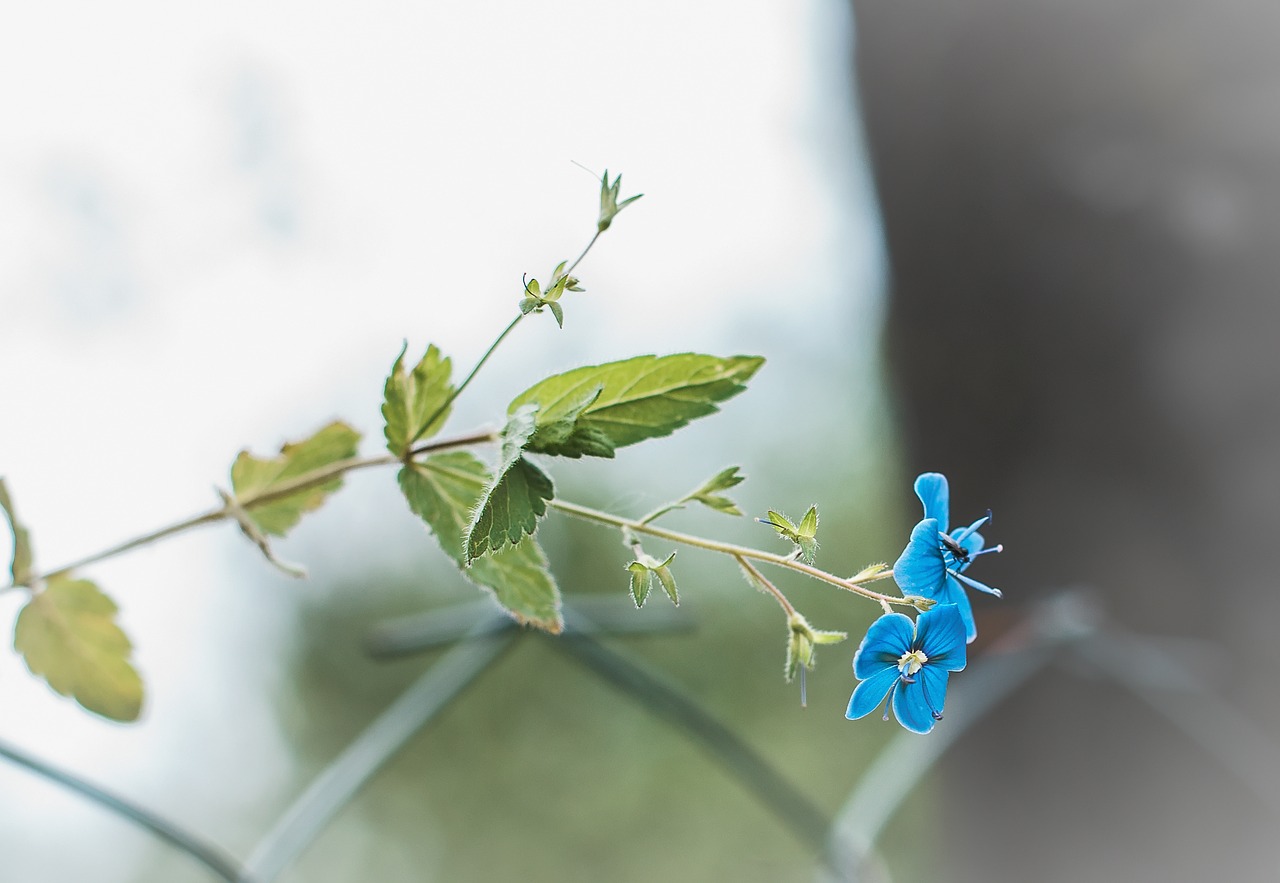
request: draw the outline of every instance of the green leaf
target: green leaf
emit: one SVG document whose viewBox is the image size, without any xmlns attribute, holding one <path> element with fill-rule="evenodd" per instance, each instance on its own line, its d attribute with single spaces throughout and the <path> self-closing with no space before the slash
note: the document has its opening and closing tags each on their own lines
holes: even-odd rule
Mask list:
<svg viewBox="0 0 1280 883">
<path fill-rule="evenodd" d="M 143 687 L 139 675 L 130 663 L 131 643 L 115 622 L 116 605 L 90 581 L 59 576 L 50 579 L 44 589 L 33 596 L 19 614 L 15 628 L 14 645 L 33 674 L 43 677 L 56 692 L 73 698 L 88 710 L 116 721 L 132 721 L 138 719 L 143 699 Z"/>
<path fill-rule="evenodd" d="M 559 328 L 563 328 L 564 317 L 562 305 L 555 301 L 548 301 L 546 305 L 550 310 L 557 322 Z"/>
<path fill-rule="evenodd" d="M 395 362 L 384 386 L 384 402 L 381 409 L 385 422 L 384 431 L 388 449 L 393 455 L 403 458 L 414 443 L 437 434 L 443 426 L 450 413 L 449 401 L 455 390 L 451 384 L 451 359 L 441 357 L 440 351 L 433 345 L 429 346 L 422 358 L 410 373 L 405 371 L 403 361 L 407 348 L 407 341 Z"/>
<path fill-rule="evenodd" d="M 529 405 L 518 409 L 510 416 L 502 434 L 501 458 L 491 484 L 482 497 L 467 532 L 466 547 L 467 564 L 489 551 L 496 551 L 534 533 L 539 519 L 546 514 L 546 501 L 554 497 L 554 488 L 550 478 L 535 465 L 523 457 L 523 449 L 535 431 L 535 406 Z"/>
<path fill-rule="evenodd" d="M 648 596 L 651 589 L 653 574 L 652 570 L 638 561 L 633 561 L 625 567 L 631 574 L 631 592 L 637 608 L 642 608 Z"/>
<path fill-rule="evenodd" d="M 13 534 L 13 552 L 11 564 L 11 582 L 15 585 L 25 585 L 32 579 L 33 556 L 28 529 L 18 518 L 10 498 L 8 490 L 3 478 L 0 478 L 0 507 L 3 511 Z"/>
<path fill-rule="evenodd" d="M 736 516 L 743 516 L 742 512 L 733 500 L 715 492 L 736 486 L 745 480 L 745 476 L 739 474 L 740 467 L 734 466 L 723 470 L 684 498 L 681 502 L 690 501 L 698 502 L 717 511 Z"/>
<path fill-rule="evenodd" d="M 604 431 L 591 426 L 579 425 L 579 419 L 583 412 L 595 402 L 603 389 L 602 385 L 582 392 L 577 400 L 568 404 L 559 417 L 546 421 L 537 421 L 535 431 L 524 447 L 546 454 L 576 458 L 583 456 L 592 456 L 610 458 L 614 457 L 614 448 Z"/>
<path fill-rule="evenodd" d="M 570 433 L 556 432 L 556 442 L 545 447 L 539 435 L 530 440 L 528 451 L 553 454 L 568 449 L 595 456 L 582 439 L 591 436 L 593 446 L 605 441 L 610 450 L 671 433 L 692 420 L 717 412 L 717 404 L 743 391 L 746 382 L 765 361 L 759 357 L 738 356 L 726 358 L 688 353 L 661 357 L 648 355 L 602 365 L 585 367 L 547 378 L 519 395 L 509 406 L 509 413 L 531 404 L 538 406 L 537 421 L 539 429 L 568 421 L 573 425 Z"/>
<path fill-rule="evenodd" d="M 491 592 L 499 603 L 519 622 L 531 624 L 553 633 L 561 632 L 560 595 L 541 549 L 531 536 L 516 545 L 485 556 L 466 566 L 464 536 L 469 520 L 489 482 L 488 469 L 473 455 L 465 450 L 434 455 L 400 469 L 399 482 L 410 508 L 424 521 L 448 556 L 453 559 L 467 579 Z"/>
<path fill-rule="evenodd" d="M 304 475 L 355 456 L 360 434 L 342 421 L 334 421 L 304 441 L 284 444 L 278 457 L 259 459 L 244 451 L 239 453 L 231 468 L 232 486 L 238 502 L 245 507 L 253 521 L 264 533 L 282 536 L 298 522 L 303 514 L 319 507 L 328 495 L 341 487 L 343 478 L 338 477 L 319 485 L 292 493 L 279 499 L 255 505 L 252 499 L 281 488 Z"/>
<path fill-rule="evenodd" d="M 653 569 L 671 601 L 677 606 L 679 605 L 679 599 L 677 587 L 672 573 L 669 568 L 665 564 Z"/>
</svg>

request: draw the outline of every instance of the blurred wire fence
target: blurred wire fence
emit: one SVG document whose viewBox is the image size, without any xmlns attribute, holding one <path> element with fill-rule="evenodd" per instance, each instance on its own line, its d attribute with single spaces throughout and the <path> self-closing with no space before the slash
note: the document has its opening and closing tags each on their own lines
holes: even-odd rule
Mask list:
<svg viewBox="0 0 1280 883">
<path fill-rule="evenodd" d="M 697 744 L 815 854 L 817 883 L 893 882 L 893 873 L 876 848 L 881 835 L 904 801 L 954 743 L 1008 697 L 1050 666 L 1107 679 L 1150 706 L 1248 789 L 1271 815 L 1280 820 L 1280 744 L 1220 696 L 1195 660 L 1211 659 L 1218 648 L 1136 634 L 1109 622 L 1086 590 L 1060 591 L 1004 635 L 954 684 L 946 724 L 927 737 L 899 733 L 880 753 L 832 819 L 747 742 L 637 655 L 602 642 L 601 638 L 689 629 L 690 623 L 669 610 L 639 619 L 629 604 L 589 598 L 565 605 L 565 632 L 557 638 L 522 629 L 491 604 L 481 601 L 387 622 L 369 633 L 366 650 L 372 657 L 386 659 L 453 645 L 316 776 L 243 860 L 127 798 L 47 762 L 20 747 L 0 740 L 0 757 L 135 824 L 229 883 L 268 883 L 277 879 L 317 840 L 340 811 L 396 753 L 518 640 L 543 640 Z"/>
</svg>

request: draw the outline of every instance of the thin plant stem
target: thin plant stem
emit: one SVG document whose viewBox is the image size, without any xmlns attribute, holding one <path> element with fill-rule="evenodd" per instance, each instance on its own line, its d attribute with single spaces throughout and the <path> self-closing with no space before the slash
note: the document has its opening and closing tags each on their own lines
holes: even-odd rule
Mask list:
<svg viewBox="0 0 1280 883">
<path fill-rule="evenodd" d="M 67 574 L 74 570 L 117 556 L 197 527 L 218 522 L 233 517 L 233 506 L 224 505 L 138 536 L 31 578 L 30 584 Z M 400 463 L 400 459 L 388 454 L 369 457 L 357 457 L 339 461 L 309 472 L 275 486 L 266 491 L 235 500 L 236 505 L 247 510 L 325 484 L 356 470 Z M 494 440 L 497 436 L 489 431 L 477 431 L 466 435 L 422 444 L 411 451 L 414 456 L 486 443 Z M 0 592 L 10 591 L 21 586 L 14 584 L 1 588 Z"/>
<path fill-rule="evenodd" d="M 870 599 L 884 605 L 915 606 L 910 599 L 878 593 L 853 582 L 786 556 L 673 531 L 561 500 L 547 500 L 547 505 L 575 517 L 594 522 L 649 535 L 684 545 L 727 555 L 731 557 L 749 559 L 796 571 L 818 580 Z M 882 578 L 893 573 L 889 571 L 878 576 Z"/>
<path fill-rule="evenodd" d="M 795 616 L 797 611 L 782 592 L 742 555 L 734 556 L 742 568 L 756 581 L 775 597 L 788 617 Z"/>
<path fill-rule="evenodd" d="M 598 229 L 581 253 L 565 271 L 566 276 L 571 275 L 573 271 L 587 255 L 596 242 L 603 231 Z"/>
<path fill-rule="evenodd" d="M 447 398 L 444 403 L 423 422 L 424 427 L 429 426 L 452 405 L 504 340 L 515 328 L 526 315 L 520 312 L 497 337 L 462 382 Z"/>
</svg>

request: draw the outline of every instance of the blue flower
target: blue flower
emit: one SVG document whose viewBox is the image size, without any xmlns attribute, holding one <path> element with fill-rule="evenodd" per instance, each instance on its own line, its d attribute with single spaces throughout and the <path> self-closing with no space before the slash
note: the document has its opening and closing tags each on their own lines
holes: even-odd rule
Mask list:
<svg viewBox="0 0 1280 883">
<path fill-rule="evenodd" d="M 970 602 L 961 584 L 1000 597 L 1002 592 L 963 574 L 975 558 L 985 553 L 1002 551 L 1002 545 L 984 549 L 984 539 L 977 529 L 991 519 L 990 512 L 967 527 L 957 528 L 949 532 L 949 489 L 946 477 L 938 473 L 923 473 L 916 479 L 914 489 L 924 506 L 925 518 L 913 529 L 909 542 L 893 568 L 893 577 L 905 595 L 918 595 L 942 604 L 955 604 L 965 627 L 967 641 L 972 642 L 977 633 Z"/>
<path fill-rule="evenodd" d="M 861 681 L 853 692 L 846 714 L 851 721 L 868 715 L 891 695 L 883 716 L 887 721 L 890 703 L 899 723 L 910 732 L 929 733 L 943 714 L 949 672 L 962 670 L 966 664 L 965 626 L 957 607 L 948 603 L 919 614 L 915 622 L 902 613 L 885 613 L 871 625 L 853 660 L 854 673 Z"/>
</svg>

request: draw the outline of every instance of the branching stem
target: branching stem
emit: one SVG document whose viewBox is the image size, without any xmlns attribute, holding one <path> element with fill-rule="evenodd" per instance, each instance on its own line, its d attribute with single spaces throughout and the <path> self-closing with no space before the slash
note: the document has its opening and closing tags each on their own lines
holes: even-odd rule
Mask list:
<svg viewBox="0 0 1280 883">
<path fill-rule="evenodd" d="M 736 559 L 749 559 L 800 572 L 810 577 L 873 600 L 883 605 L 913 606 L 912 602 L 902 597 L 881 594 L 858 584 L 786 556 L 678 532 L 560 500 L 549 500 L 547 504 L 569 515 L 598 523 L 649 535 L 684 545 L 727 555 Z M 892 575 L 888 570 L 883 576 Z"/>
</svg>

